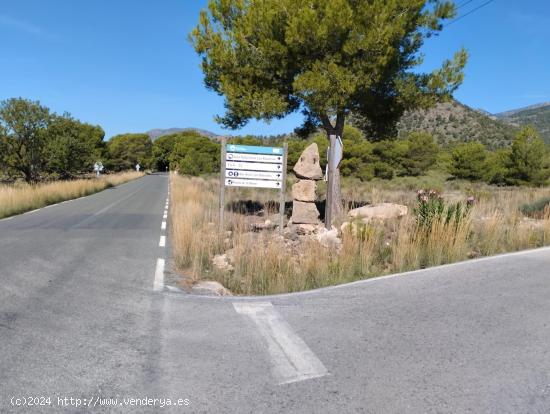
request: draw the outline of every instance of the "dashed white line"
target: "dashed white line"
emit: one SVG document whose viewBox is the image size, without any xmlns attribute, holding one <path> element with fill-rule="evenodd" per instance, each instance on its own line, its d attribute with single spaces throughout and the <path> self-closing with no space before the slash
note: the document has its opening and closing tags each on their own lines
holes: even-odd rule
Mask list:
<svg viewBox="0 0 550 414">
<path fill-rule="evenodd" d="M 155 273 L 154 283 L 153 288 L 154 291 L 159 291 L 163 290 L 164 284 L 164 274 L 165 260 L 161 258 L 158 258 L 157 261 Z"/>
<path fill-rule="evenodd" d="M 166 243 L 166 236 L 162 235 L 161 237 L 160 235 L 159 246 L 160 247 L 165 247 Z"/>
<path fill-rule="evenodd" d="M 163 219 L 167 219 L 167 211 L 165 210 L 163 215 Z"/>
<path fill-rule="evenodd" d="M 162 221 L 161 226 L 161 230 L 166 230 L 166 225 L 167 225 L 166 221 Z"/>
<path fill-rule="evenodd" d="M 327 369 L 300 337 L 296 335 L 270 302 L 234 302 L 233 306 L 237 312 L 250 318 L 254 323 L 267 343 L 268 351 L 271 357 L 273 365 L 273 373 L 279 384 L 286 384 L 324 376 L 328 374 Z"/>
</svg>

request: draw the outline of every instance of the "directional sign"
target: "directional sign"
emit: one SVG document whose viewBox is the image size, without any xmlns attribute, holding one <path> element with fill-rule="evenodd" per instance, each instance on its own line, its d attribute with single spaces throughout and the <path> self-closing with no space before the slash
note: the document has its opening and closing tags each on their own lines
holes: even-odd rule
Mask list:
<svg viewBox="0 0 550 414">
<path fill-rule="evenodd" d="M 225 183 L 226 186 L 239 187 L 246 187 L 267 188 L 271 188 L 278 189 L 282 188 L 282 181 L 270 181 L 262 180 L 242 179 L 238 179 L 226 178 Z"/>
<path fill-rule="evenodd" d="M 265 171 L 278 172 L 282 172 L 283 169 L 281 164 L 274 164 L 245 162 L 233 161 L 226 161 L 226 169 L 248 170 L 257 171 Z"/>
<path fill-rule="evenodd" d="M 333 164 L 333 168 L 338 168 L 339 165 L 343 157 L 343 144 L 341 138 L 338 136 L 335 142 L 335 147 Z"/>
<path fill-rule="evenodd" d="M 226 147 L 228 152 L 233 152 L 253 154 L 270 154 L 283 155 L 283 148 L 277 147 L 247 146 L 249 145 L 236 145 L 230 144 Z"/>
<path fill-rule="evenodd" d="M 226 177 L 229 178 L 253 179 L 276 180 L 281 180 L 283 175 L 282 171 L 278 173 L 276 172 L 249 171 L 243 170 L 226 170 Z"/>
<path fill-rule="evenodd" d="M 283 155 L 272 155 L 256 154 L 234 153 L 226 153 L 226 160 L 233 161 L 250 161 L 255 162 L 278 163 L 283 163 Z"/>
</svg>

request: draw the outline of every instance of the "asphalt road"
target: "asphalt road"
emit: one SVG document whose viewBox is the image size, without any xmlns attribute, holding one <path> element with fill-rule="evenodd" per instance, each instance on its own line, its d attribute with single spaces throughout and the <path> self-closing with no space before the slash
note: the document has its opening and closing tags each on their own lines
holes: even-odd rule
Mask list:
<svg viewBox="0 0 550 414">
<path fill-rule="evenodd" d="M 159 245 L 168 184 L 167 175 L 153 175 L 88 197 L 51 207 L 0 222 L 0 413 L 40 412 L 327 413 L 550 413 L 550 248 L 480 260 L 294 295 L 223 299 L 195 297 L 163 289 L 154 290 L 157 261 L 167 255 L 167 249 Z M 14 397 L 28 401 L 28 397 L 50 397 L 51 405 L 16 407 Z M 161 408 L 166 399 L 182 405 Z M 76 407 L 77 399 L 93 406 Z M 115 406 L 100 405 L 117 398 Z"/>
</svg>

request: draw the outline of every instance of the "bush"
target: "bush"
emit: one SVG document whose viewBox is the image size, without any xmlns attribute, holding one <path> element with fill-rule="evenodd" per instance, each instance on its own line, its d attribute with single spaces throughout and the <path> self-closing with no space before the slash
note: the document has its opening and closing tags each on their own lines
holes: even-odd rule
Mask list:
<svg viewBox="0 0 550 414">
<path fill-rule="evenodd" d="M 406 156 L 402 159 L 402 164 L 407 175 L 416 176 L 423 174 L 431 167 L 434 165 L 440 150 L 438 145 L 430 134 L 422 133 L 411 133 L 406 141 L 407 147 L 407 151 Z"/>
<path fill-rule="evenodd" d="M 549 172 L 545 164 L 547 157 L 547 148 L 544 142 L 540 137 L 537 131 L 532 127 L 529 126 L 522 129 L 518 134 L 513 143 L 509 157 L 508 171 L 508 183 L 516 185 L 528 184 L 537 185 L 544 184 L 548 178 Z"/>
<path fill-rule="evenodd" d="M 535 218 L 543 218 L 548 211 L 550 211 L 550 197 L 546 197 L 535 201 L 536 202 L 525 204 L 519 208 L 523 215 Z"/>
<path fill-rule="evenodd" d="M 394 175 L 394 171 L 392 167 L 387 163 L 380 161 L 379 161 L 375 163 L 373 167 L 374 171 L 374 176 L 378 178 L 387 179 L 392 179 Z"/>
<path fill-rule="evenodd" d="M 466 179 L 474 181 L 482 180 L 486 175 L 486 166 L 487 152 L 484 145 L 476 141 L 458 145 L 451 151 L 451 165 L 450 172 L 455 178 Z"/>
<path fill-rule="evenodd" d="M 422 189 L 417 191 L 417 198 L 418 204 L 414 211 L 417 221 L 418 226 L 428 232 L 432 230 L 432 225 L 435 220 L 440 220 L 446 225 L 452 224 L 457 225 L 469 215 L 473 202 L 473 198 L 469 198 L 466 204 L 459 202 L 447 205 L 439 192 L 435 190 L 426 190 Z"/>
</svg>

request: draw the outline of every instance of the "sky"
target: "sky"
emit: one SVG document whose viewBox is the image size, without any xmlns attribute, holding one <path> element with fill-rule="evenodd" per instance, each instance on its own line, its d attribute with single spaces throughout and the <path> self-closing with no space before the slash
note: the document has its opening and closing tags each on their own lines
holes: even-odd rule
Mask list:
<svg viewBox="0 0 550 414">
<path fill-rule="evenodd" d="M 58 113 L 68 112 L 80 120 L 103 126 L 107 138 L 125 132 L 144 132 L 153 128 L 193 127 L 206 129 L 219 134 L 246 134 L 269 135 L 290 132 L 301 123 L 300 113 L 268 124 L 254 121 L 238 131 L 227 131 L 214 122 L 214 116 L 224 112 L 223 98 L 205 88 L 199 60 L 186 36 L 197 23 L 200 10 L 206 6 L 208 0 L 2 0 L 0 11 L 0 100 L 17 96 L 39 101 Z M 418 70 L 429 71 L 437 68 L 459 48 L 465 47 L 470 55 L 464 83 L 454 96 L 467 105 L 494 113 L 550 100 L 550 2 L 546 0 L 494 0 L 489 4 L 451 24 L 439 36 L 429 39 L 424 46 L 425 61 Z M 468 3 L 459 8 L 459 17 L 484 4 L 487 0 L 457 0 L 456 4 Z"/>
</svg>

